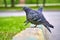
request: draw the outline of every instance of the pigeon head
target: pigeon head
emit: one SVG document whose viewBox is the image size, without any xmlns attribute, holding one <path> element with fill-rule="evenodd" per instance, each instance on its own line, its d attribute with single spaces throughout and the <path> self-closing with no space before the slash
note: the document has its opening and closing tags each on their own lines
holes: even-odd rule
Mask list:
<svg viewBox="0 0 60 40">
<path fill-rule="evenodd" d="M 29 12 L 31 9 L 27 7 L 23 7 L 23 9 L 25 12 Z"/>
</svg>

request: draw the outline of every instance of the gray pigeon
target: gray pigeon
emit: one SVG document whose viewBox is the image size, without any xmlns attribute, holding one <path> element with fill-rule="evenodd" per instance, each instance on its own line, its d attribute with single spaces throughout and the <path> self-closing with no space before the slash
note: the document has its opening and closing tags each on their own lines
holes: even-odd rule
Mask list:
<svg viewBox="0 0 60 40">
<path fill-rule="evenodd" d="M 37 10 L 33 10 L 27 7 L 23 7 L 23 9 L 26 13 L 26 22 L 25 20 L 26 26 L 29 22 L 36 25 L 35 27 L 37 27 L 37 25 L 43 24 L 49 31 L 50 33 L 51 31 L 49 28 L 49 27 L 54 28 L 54 26 L 49 23 L 45 18 L 42 13 L 42 11 L 43 7 L 41 7 L 36 11 Z"/>
</svg>

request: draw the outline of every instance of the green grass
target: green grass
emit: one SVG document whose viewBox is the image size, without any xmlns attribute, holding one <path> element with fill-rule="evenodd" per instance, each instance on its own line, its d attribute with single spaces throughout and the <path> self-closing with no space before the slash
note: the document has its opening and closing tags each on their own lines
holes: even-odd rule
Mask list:
<svg viewBox="0 0 60 40">
<path fill-rule="evenodd" d="M 60 10 L 60 6 L 46 6 L 45 5 L 44 10 Z M 32 6 L 31 8 L 36 10 L 37 9 L 40 7 Z"/>
<path fill-rule="evenodd" d="M 2 7 L 0 7 L 0 11 L 11 10 L 20 10 L 18 11 L 22 10 L 22 7 L 12 7 L 14 8 L 10 7 L 6 7 L 8 8 Z"/>
<path fill-rule="evenodd" d="M 24 21 L 27 19 L 23 16 L 19 17 L 21 16 L 17 17 L 0 17 L 0 40 L 11 40 L 14 35 L 19 32 L 20 32 L 29 26 L 30 24 L 26 26 L 24 26 Z"/>
<path fill-rule="evenodd" d="M 45 9 L 43 10 L 60 10 L 60 6 L 47 6 L 43 8 Z"/>
<path fill-rule="evenodd" d="M 0 7 L 0 11 L 12 10 L 16 10 L 21 11 L 24 9 L 21 7 L 12 7 L 14 8 L 9 7 L 5 8 L 6 7 Z M 46 6 L 45 5 L 44 10 L 60 10 L 60 6 Z M 32 6 L 29 8 L 35 9 L 35 10 L 39 8 L 36 6 Z"/>
</svg>

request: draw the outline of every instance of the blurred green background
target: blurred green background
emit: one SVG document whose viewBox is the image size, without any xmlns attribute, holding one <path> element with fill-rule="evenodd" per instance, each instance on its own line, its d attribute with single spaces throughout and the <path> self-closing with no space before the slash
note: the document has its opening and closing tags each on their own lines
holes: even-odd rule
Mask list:
<svg viewBox="0 0 60 40">
<path fill-rule="evenodd" d="M 22 8 L 20 4 L 20 0 L 7 0 L 3 1 L 5 0 L 0 0 L 0 10 L 7 10 L 5 9 L 9 10 L 7 9 L 11 10 L 12 9 L 17 10 L 21 10 Z M 60 0 L 52 0 L 54 1 L 50 0 L 45 0 L 45 5 L 46 4 L 51 4 L 51 6 L 46 6 L 45 9 L 53 9 L 51 10 L 56 9 L 60 10 Z M 32 7 L 31 5 L 31 8 L 38 8 L 37 7 L 38 4 L 43 4 L 43 2 L 44 0 L 25 0 L 25 3 L 23 4 L 32 4 L 30 5 L 35 4 L 36 4 L 36 7 L 34 6 Z M 17 5 L 18 5 L 18 6 L 17 7 Z M 41 5 L 39 5 L 39 6 L 40 6 Z M 11 7 L 12 7 L 12 8 L 11 9 Z"/>
<path fill-rule="evenodd" d="M 38 0 L 25 0 L 25 3 L 28 4 L 36 4 L 36 1 Z M 46 3 L 60 3 L 60 0 L 46 0 Z M 14 0 L 15 4 L 19 4 L 19 0 Z M 7 4 L 11 4 L 11 0 L 6 0 L 7 2 Z M 0 0 L 0 4 L 4 4 L 4 0 Z M 43 1 L 44 0 L 39 0 L 39 3 L 42 3 Z"/>
<path fill-rule="evenodd" d="M 26 17 L 24 16 L 19 16 L 15 17 L 17 16 L 13 16 L 11 17 L 0 17 L 0 40 L 11 40 L 14 35 L 20 32 L 26 28 L 29 27 L 30 24 L 29 24 L 26 26 L 24 26 L 24 22 L 26 19 Z M 20 4 L 20 0 L 12 0 L 14 1 L 10 0 L 0 0 L 0 14 L 2 10 L 2 12 L 5 11 L 10 10 L 14 10 L 23 11 L 21 6 L 14 6 Z M 60 5 L 59 6 L 58 4 L 60 4 L 60 1 L 60 0 L 45 0 L 45 4 L 56 4 L 58 5 L 56 5 L 46 6 L 45 5 L 44 10 L 60 10 Z M 37 4 L 37 0 L 25 0 L 25 4 Z M 33 9 L 38 9 L 37 5 L 35 6 L 29 6 Z M 43 2 L 43 0 L 38 0 L 38 4 L 42 4 Z M 7 6 L 10 5 L 9 7 Z"/>
</svg>

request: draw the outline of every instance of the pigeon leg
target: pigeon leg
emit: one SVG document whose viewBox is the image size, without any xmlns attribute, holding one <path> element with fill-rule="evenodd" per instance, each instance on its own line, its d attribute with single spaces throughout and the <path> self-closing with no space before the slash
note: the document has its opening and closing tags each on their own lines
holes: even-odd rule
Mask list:
<svg viewBox="0 0 60 40">
<path fill-rule="evenodd" d="M 37 26 L 36 24 L 34 27 L 30 27 L 32 28 L 36 28 Z"/>
<path fill-rule="evenodd" d="M 25 26 L 30 22 L 26 20 L 24 23 L 25 23 Z"/>
<path fill-rule="evenodd" d="M 24 23 L 28 22 L 26 21 L 28 20 L 24 21 Z"/>
</svg>

